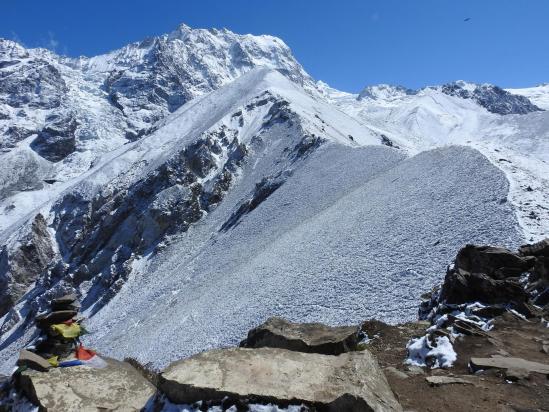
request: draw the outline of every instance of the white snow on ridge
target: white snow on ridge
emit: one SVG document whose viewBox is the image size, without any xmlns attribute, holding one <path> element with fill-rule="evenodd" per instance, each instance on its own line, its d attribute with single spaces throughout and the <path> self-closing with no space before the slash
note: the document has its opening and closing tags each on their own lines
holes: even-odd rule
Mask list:
<svg viewBox="0 0 549 412">
<path fill-rule="evenodd" d="M 505 89 L 509 92 L 514 94 L 521 95 L 526 97 L 536 105 L 541 108 L 545 110 L 549 110 L 549 83 L 548 83 L 537 86 L 528 88 Z"/>
<path fill-rule="evenodd" d="M 15 227 L 30 216 L 47 207 L 64 192 L 83 182 L 83 186 L 88 190 L 92 187 L 98 188 L 109 182 L 129 167 L 138 167 L 140 172 L 134 171 L 135 176 L 142 176 L 162 163 L 179 148 L 191 143 L 203 133 L 217 124 L 226 116 L 231 115 L 255 97 L 266 91 L 290 102 L 290 107 L 301 116 L 307 129 L 318 135 L 346 145 L 354 145 L 379 144 L 379 138 L 356 120 L 330 106 L 321 100 L 315 100 L 301 89 L 274 69 L 259 68 L 246 73 L 234 82 L 220 89 L 194 99 L 157 125 L 158 131 L 135 142 L 126 144 L 105 154 L 89 152 L 82 152 L 80 156 L 88 154 L 96 156 L 90 169 L 75 176 L 61 178 L 61 182 L 54 185 L 45 185 L 42 190 L 18 192 L 15 196 L 0 200 L 0 206 L 13 206 L 13 212 L 0 214 L 0 231 L 6 237 L 9 233 L 8 227 Z M 12 153 L 8 153 L 5 157 L 16 157 L 20 151 L 27 152 L 40 164 L 49 164 L 28 148 L 24 147 Z M 261 122 L 243 134 L 249 138 L 253 137 L 261 127 Z M 5 166 L 10 168 L 19 168 L 16 162 L 5 162 Z M 13 176 L 13 172 L 3 171 L 2 176 L 6 178 Z M 349 139 L 350 134 L 354 140 Z"/>
<path fill-rule="evenodd" d="M 370 99 L 357 100 L 354 95 L 333 97 L 332 101 L 346 113 L 363 121 L 373 130 L 386 136 L 397 145 L 412 154 L 438 147 L 455 144 L 470 146 L 482 152 L 492 163 L 505 172 L 510 182 L 509 200 L 515 207 L 526 237 L 530 240 L 538 240 L 549 235 L 549 183 L 549 112 L 535 112 L 522 115 L 500 115 L 490 113 L 472 100 L 447 95 L 434 88 L 424 88 L 414 95 L 406 95 L 401 98 L 395 98 L 374 100 Z"/>
</svg>

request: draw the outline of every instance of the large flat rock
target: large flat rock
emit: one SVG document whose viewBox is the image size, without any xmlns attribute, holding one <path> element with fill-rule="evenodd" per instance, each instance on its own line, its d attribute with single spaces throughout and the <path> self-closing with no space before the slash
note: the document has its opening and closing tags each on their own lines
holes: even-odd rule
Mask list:
<svg viewBox="0 0 549 412">
<path fill-rule="evenodd" d="M 233 399 L 246 399 L 256 402 L 272 402 L 279 405 L 303 403 L 325 411 L 400 411 L 401 409 L 374 357 L 367 351 L 345 353 L 338 356 L 304 353 L 275 348 L 250 349 L 246 348 L 234 348 L 205 352 L 172 364 L 160 376 L 160 390 L 166 394 L 169 400 L 175 403 L 191 403 L 201 400 L 220 402 L 226 397 Z"/>
<path fill-rule="evenodd" d="M 47 373 L 29 370 L 22 372 L 17 380 L 17 385 L 32 402 L 40 407 L 40 411 L 83 411 L 96 412 L 100 410 L 111 411 L 138 411 L 142 409 L 150 398 L 155 392 L 155 388 L 135 369 L 127 363 L 105 358 L 108 366 L 101 369 L 97 369 L 84 366 L 78 366 L 66 368 L 53 368 Z"/>
<path fill-rule="evenodd" d="M 278 317 L 271 317 L 263 324 L 249 331 L 247 339 L 242 342 L 240 346 L 253 348 L 266 347 L 279 348 L 310 353 L 317 353 L 331 355 L 336 355 L 356 349 L 359 339 L 358 335 L 359 329 L 357 326 L 352 326 L 332 327 L 318 323 L 293 323 Z"/>
<path fill-rule="evenodd" d="M 549 364 L 542 363 L 531 361 L 525 359 L 512 357 L 475 358 L 475 357 L 470 360 L 471 365 L 475 370 L 482 369 L 490 369 L 488 368 L 524 370 L 528 372 L 534 372 L 549 375 Z"/>
</svg>

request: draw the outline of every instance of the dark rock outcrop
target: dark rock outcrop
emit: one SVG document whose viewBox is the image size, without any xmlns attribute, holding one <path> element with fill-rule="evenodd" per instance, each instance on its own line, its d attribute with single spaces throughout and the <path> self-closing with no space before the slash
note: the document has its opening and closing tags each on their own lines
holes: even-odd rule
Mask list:
<svg viewBox="0 0 549 412">
<path fill-rule="evenodd" d="M 340 327 L 331 327 L 318 323 L 292 323 L 280 318 L 274 317 L 268 319 L 265 323 L 249 331 L 247 339 L 241 342 L 240 347 L 256 348 L 265 347 L 279 348 L 308 353 L 316 353 L 330 355 L 338 355 L 345 352 L 356 350 L 359 339 L 358 329 L 356 326 Z"/>
<path fill-rule="evenodd" d="M 39 155 L 52 162 L 57 162 L 62 160 L 76 150 L 76 131 L 78 124 L 74 116 L 67 116 L 60 117 L 54 116 L 50 119 L 48 124 L 41 130 L 36 138 L 31 144 L 31 148 L 36 151 Z"/>
<path fill-rule="evenodd" d="M 473 85 L 475 89 L 471 90 L 461 82 L 446 84 L 442 86 L 441 91 L 446 94 L 459 97 L 465 99 L 470 99 L 474 100 L 481 106 L 493 113 L 502 115 L 515 114 L 525 114 L 542 110 L 531 102 L 527 97 L 513 94 L 497 86 L 488 84 L 478 85 Z"/>
<path fill-rule="evenodd" d="M 523 274 L 532 270 L 537 263 L 538 258 L 523 253 L 531 249 L 523 247 L 521 253 L 514 253 L 507 249 L 497 247 L 485 246 L 467 245 L 458 252 L 454 265 L 448 271 L 440 292 L 440 300 L 449 304 L 459 304 L 476 301 L 491 305 L 513 303 L 522 304 L 528 300 L 528 293 L 519 282 L 518 278 Z"/>
<path fill-rule="evenodd" d="M 534 263 L 534 259 L 530 256 L 521 256 L 507 249 L 489 246 L 483 246 L 467 245 L 458 252 L 455 263 L 455 268 L 458 272 L 481 273 L 485 274 L 494 279 L 505 279 L 503 278 L 518 276 L 532 267 Z"/>
<path fill-rule="evenodd" d="M 520 247 L 519 250 L 520 255 L 525 256 L 533 256 L 537 257 L 540 256 L 544 256 L 549 257 L 549 239 L 545 239 L 533 244 L 527 244 Z"/>
<path fill-rule="evenodd" d="M 29 286 L 48 268 L 55 254 L 52 244 L 52 240 L 48 231 L 47 223 L 42 215 L 38 214 L 31 225 L 30 232 L 23 243 L 12 254 L 8 253 L 7 246 L 0 250 L 0 316 L 4 315 L 26 291 Z"/>
<path fill-rule="evenodd" d="M 462 273 L 455 271 L 448 274 L 445 279 L 441 294 L 441 299 L 450 304 L 458 304 L 477 301 L 490 304 L 506 303 L 511 302 L 524 302 L 527 298 L 527 293 L 517 281 L 511 280 L 496 280 L 483 273 Z"/>
</svg>

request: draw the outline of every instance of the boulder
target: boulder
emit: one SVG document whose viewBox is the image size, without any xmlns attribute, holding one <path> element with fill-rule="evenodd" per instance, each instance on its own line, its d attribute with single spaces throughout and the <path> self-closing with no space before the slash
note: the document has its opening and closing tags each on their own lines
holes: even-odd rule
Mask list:
<svg viewBox="0 0 549 412">
<path fill-rule="evenodd" d="M 525 256 L 544 256 L 549 257 L 549 238 L 547 238 L 537 243 L 524 245 L 519 248 L 520 255 Z"/>
<path fill-rule="evenodd" d="M 292 323 L 281 318 L 273 317 L 268 319 L 265 323 L 249 331 L 247 339 L 241 342 L 240 346 L 254 348 L 267 347 L 278 348 L 309 353 L 317 353 L 329 355 L 336 355 L 356 349 L 359 339 L 357 326 L 330 327 L 319 323 Z"/>
<path fill-rule="evenodd" d="M 36 323 L 40 328 L 45 329 L 51 325 L 64 322 L 71 319 L 77 315 L 77 311 L 71 310 L 60 310 L 62 311 L 57 311 L 42 315 L 36 316 Z"/>
<path fill-rule="evenodd" d="M 505 378 L 510 381 L 518 381 L 522 379 L 528 379 L 529 377 L 529 371 L 525 369 L 519 368 L 510 368 L 505 371 Z"/>
<path fill-rule="evenodd" d="M 48 374 L 34 371 L 24 371 L 16 377 L 16 386 L 32 402 L 44 411 L 95 411 L 104 410 L 137 411 L 141 410 L 155 393 L 155 388 L 135 369 L 127 363 L 104 358 L 107 363 L 107 367 L 100 369 L 91 368 L 86 366 L 78 366 L 66 368 L 52 368 Z"/>
<path fill-rule="evenodd" d="M 384 368 L 384 371 L 386 375 L 388 374 L 394 376 L 395 378 L 402 379 L 408 379 L 409 377 L 409 375 L 402 371 L 394 367 L 391 366 L 389 367 Z"/>
<path fill-rule="evenodd" d="M 488 304 L 506 304 L 512 302 L 525 302 L 528 297 L 527 293 L 518 282 L 511 280 L 497 280 L 481 273 L 459 273 L 454 271 L 447 274 L 441 292 L 441 300 L 451 304 L 458 304 L 477 301 Z"/>
<path fill-rule="evenodd" d="M 507 312 L 507 307 L 503 304 L 499 304 L 497 305 L 491 305 L 473 309 L 471 312 L 474 315 L 487 318 L 493 318 L 501 315 Z"/>
<path fill-rule="evenodd" d="M 51 307 L 53 311 L 72 310 L 77 311 L 80 309 L 80 305 L 77 301 L 77 296 L 73 293 L 72 293 L 56 298 L 51 301 Z"/>
<path fill-rule="evenodd" d="M 76 301 L 77 300 L 77 296 L 73 293 L 69 293 L 60 297 L 52 299 L 52 304 L 70 304 Z"/>
<path fill-rule="evenodd" d="M 335 356 L 292 351 L 276 348 L 233 348 L 205 352 L 172 364 L 159 376 L 159 388 L 172 403 L 192 403 L 202 400 L 208 400 L 220 404 L 224 398 L 237 401 L 245 399 L 251 402 L 266 403 L 274 403 L 278 405 L 303 404 L 327 411 L 398 411 L 402 410 L 395 398 L 376 360 L 368 351 L 350 352 Z"/>
<path fill-rule="evenodd" d="M 523 256 L 514 253 L 507 249 L 498 247 L 484 246 L 467 245 L 458 252 L 455 263 L 456 270 L 461 272 L 476 273 L 483 273 L 491 277 L 498 279 L 502 279 L 511 276 L 517 276 L 531 268 L 534 263 L 534 258 Z"/>
<path fill-rule="evenodd" d="M 433 386 L 437 386 L 451 384 L 456 384 L 475 385 L 468 377 L 463 378 L 459 377 L 447 376 L 429 376 L 425 378 L 428 383 Z"/>
<path fill-rule="evenodd" d="M 507 370 L 507 369 L 524 371 L 521 373 L 529 373 L 534 372 L 549 375 L 549 364 L 545 364 L 526 360 L 521 358 L 507 357 L 495 357 L 491 358 L 471 358 L 470 363 L 471 368 L 475 371 L 477 370 L 494 368 L 499 369 Z"/>
<path fill-rule="evenodd" d="M 42 372 L 47 372 L 51 368 L 51 364 L 47 360 L 40 356 L 28 350 L 24 349 L 20 351 L 19 357 L 16 364 L 21 367 L 25 367 Z"/>
</svg>

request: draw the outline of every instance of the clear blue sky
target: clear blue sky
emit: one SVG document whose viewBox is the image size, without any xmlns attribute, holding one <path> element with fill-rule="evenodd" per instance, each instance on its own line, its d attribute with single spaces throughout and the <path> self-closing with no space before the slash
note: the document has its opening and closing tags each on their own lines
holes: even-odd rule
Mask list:
<svg viewBox="0 0 549 412">
<path fill-rule="evenodd" d="M 0 37 L 16 39 L 28 47 L 49 47 L 69 56 L 99 54 L 122 46 L 127 43 L 171 31 L 182 21 L 194 28 L 225 27 L 237 33 L 270 34 L 281 37 L 292 49 L 297 58 L 312 76 L 342 90 L 357 91 L 367 84 L 383 83 L 400 84 L 414 88 L 458 79 L 493 83 L 507 87 L 527 86 L 549 81 L 549 0 L 543 0 L 289 0 L 197 0 L 193 1 L 159 0 L 154 1 L 136 0 L 2 0 L 0 7 Z"/>
</svg>

